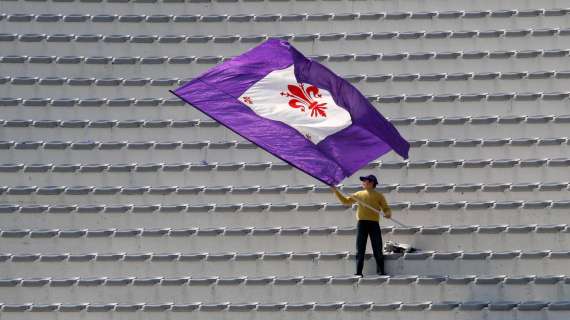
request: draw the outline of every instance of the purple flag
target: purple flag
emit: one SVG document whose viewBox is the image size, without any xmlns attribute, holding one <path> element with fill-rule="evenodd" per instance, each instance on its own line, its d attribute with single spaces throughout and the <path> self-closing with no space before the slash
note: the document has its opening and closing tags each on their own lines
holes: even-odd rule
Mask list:
<svg viewBox="0 0 570 320">
<path fill-rule="evenodd" d="M 285 40 L 269 40 L 243 54 L 215 67 L 172 92 L 177 96 L 246 139 L 313 177 L 329 185 L 337 184 L 370 162 L 391 150 L 408 159 L 409 144 L 398 132 L 371 104 L 357 89 L 322 65 L 305 57 Z"/>
</svg>

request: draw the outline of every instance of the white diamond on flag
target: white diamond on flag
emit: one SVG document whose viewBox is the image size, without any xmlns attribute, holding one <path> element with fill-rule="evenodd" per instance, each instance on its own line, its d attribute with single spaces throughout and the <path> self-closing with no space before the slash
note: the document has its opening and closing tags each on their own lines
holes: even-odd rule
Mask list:
<svg viewBox="0 0 570 320">
<path fill-rule="evenodd" d="M 316 144 L 333 134 L 342 130 L 352 124 L 350 114 L 343 108 L 337 105 L 328 91 L 306 83 L 299 83 L 295 77 L 293 65 L 285 69 L 273 71 L 252 86 L 240 96 L 239 100 L 254 111 L 259 116 L 284 123 L 294 128 L 309 140 Z"/>
</svg>

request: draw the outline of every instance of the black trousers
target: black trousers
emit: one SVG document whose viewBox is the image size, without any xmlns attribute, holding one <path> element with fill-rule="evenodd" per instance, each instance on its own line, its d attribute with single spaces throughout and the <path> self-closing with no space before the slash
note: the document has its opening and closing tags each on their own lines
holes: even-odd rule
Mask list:
<svg viewBox="0 0 570 320">
<path fill-rule="evenodd" d="M 370 237 L 373 252 L 377 265 L 377 273 L 384 274 L 384 257 L 383 255 L 381 230 L 378 222 L 366 220 L 359 220 L 357 224 L 356 251 L 356 274 L 362 274 L 364 262 L 367 240 L 368 237 Z"/>
</svg>

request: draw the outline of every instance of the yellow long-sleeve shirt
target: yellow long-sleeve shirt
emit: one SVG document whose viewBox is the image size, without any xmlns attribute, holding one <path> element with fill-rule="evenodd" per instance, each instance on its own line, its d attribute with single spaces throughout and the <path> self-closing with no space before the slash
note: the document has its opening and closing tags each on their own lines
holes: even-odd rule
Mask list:
<svg viewBox="0 0 570 320">
<path fill-rule="evenodd" d="M 354 198 L 356 197 L 359 200 L 378 210 L 382 210 L 385 214 L 386 212 L 390 217 L 391 213 L 391 210 L 387 203 L 385 198 L 382 193 L 378 192 L 374 190 L 362 190 L 352 194 L 348 197 L 346 197 L 337 190 L 335 190 L 335 194 L 342 204 L 346 205 L 350 205 L 357 202 Z M 358 203 L 358 208 L 356 214 L 357 220 L 362 220 L 379 221 L 379 215 L 371 209 L 364 206 Z"/>
</svg>

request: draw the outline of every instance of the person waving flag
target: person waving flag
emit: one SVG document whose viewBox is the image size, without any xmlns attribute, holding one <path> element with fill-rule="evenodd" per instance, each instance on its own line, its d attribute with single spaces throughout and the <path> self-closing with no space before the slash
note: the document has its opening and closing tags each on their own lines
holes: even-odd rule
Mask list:
<svg viewBox="0 0 570 320">
<path fill-rule="evenodd" d="M 389 121 L 385 119 L 357 89 L 324 66 L 307 58 L 286 41 L 271 39 L 237 57 L 215 67 L 171 92 L 244 138 L 293 166 L 328 185 L 334 186 L 370 162 L 392 150 L 404 158 L 408 158 L 409 144 Z"/>
</svg>

